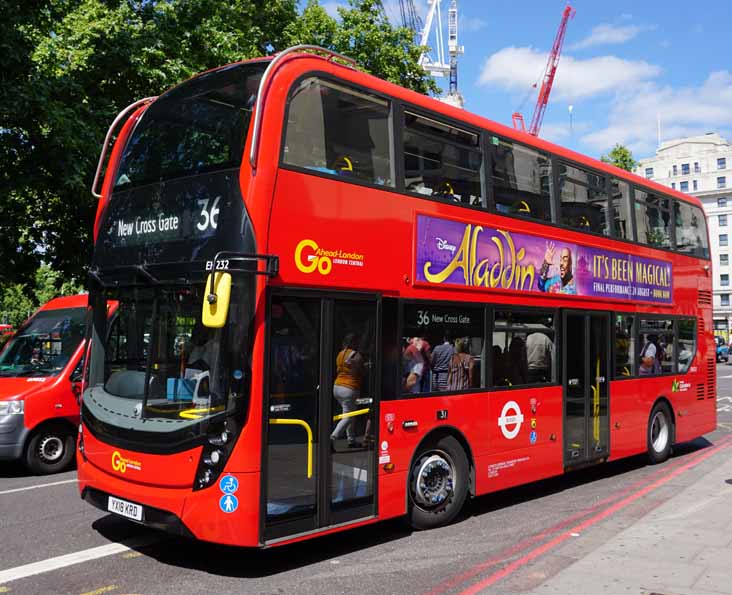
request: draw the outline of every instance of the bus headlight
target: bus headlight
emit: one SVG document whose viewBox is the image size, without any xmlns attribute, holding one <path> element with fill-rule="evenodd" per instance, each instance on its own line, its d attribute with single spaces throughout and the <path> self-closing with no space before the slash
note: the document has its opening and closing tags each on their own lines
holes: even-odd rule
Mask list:
<svg viewBox="0 0 732 595">
<path fill-rule="evenodd" d="M 9 415 L 22 415 L 24 412 L 24 400 L 14 400 L 12 401 L 0 401 L 0 416 Z"/>
<path fill-rule="evenodd" d="M 210 428 L 204 444 L 195 478 L 193 489 L 198 490 L 203 489 L 211 485 L 222 473 L 226 462 L 233 449 L 235 442 L 234 438 L 236 434 L 232 429 L 233 420 L 229 419 L 224 423 Z"/>
</svg>

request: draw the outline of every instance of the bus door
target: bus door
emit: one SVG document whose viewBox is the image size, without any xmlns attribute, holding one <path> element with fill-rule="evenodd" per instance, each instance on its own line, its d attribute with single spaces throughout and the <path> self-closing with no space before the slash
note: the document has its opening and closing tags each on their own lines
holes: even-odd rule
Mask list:
<svg viewBox="0 0 732 595">
<path fill-rule="evenodd" d="M 610 345 L 609 340 L 610 315 L 606 313 L 567 312 L 563 316 L 563 359 L 564 409 L 564 466 L 569 467 L 607 457 L 609 453 L 608 377 Z"/>
<path fill-rule="evenodd" d="M 269 378 L 266 403 L 265 450 L 263 457 L 264 539 L 270 541 L 376 515 L 375 487 L 376 483 L 375 421 L 379 386 L 376 348 L 379 325 L 379 302 L 376 297 L 320 298 L 306 293 L 276 294 L 271 295 L 268 314 L 269 360 Z"/>
</svg>

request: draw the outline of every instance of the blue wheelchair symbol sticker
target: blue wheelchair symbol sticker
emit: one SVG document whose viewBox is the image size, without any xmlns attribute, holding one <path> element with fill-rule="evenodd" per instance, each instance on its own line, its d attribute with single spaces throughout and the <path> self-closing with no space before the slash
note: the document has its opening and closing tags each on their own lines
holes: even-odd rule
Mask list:
<svg viewBox="0 0 732 595">
<path fill-rule="evenodd" d="M 225 494 L 234 494 L 238 489 L 238 481 L 235 477 L 230 475 L 226 475 L 220 479 L 219 484 L 220 490 Z"/>
<path fill-rule="evenodd" d="M 531 431 L 530 436 L 530 443 L 532 444 L 536 443 L 537 439 L 537 435 L 536 431 Z"/>
<path fill-rule="evenodd" d="M 238 500 L 235 495 L 229 494 L 225 494 L 220 498 L 219 505 L 221 510 L 225 513 L 231 513 L 235 512 L 238 507 Z"/>
</svg>

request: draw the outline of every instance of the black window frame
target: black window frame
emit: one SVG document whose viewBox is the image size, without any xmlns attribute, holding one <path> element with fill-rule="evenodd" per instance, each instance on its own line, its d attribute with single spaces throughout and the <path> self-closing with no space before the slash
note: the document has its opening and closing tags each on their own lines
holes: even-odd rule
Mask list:
<svg viewBox="0 0 732 595">
<path fill-rule="evenodd" d="M 395 141 L 395 134 L 400 128 L 395 126 L 395 113 L 399 100 L 392 96 L 320 70 L 312 70 L 302 74 L 292 81 L 287 91 L 287 97 L 283 116 L 278 157 L 278 168 L 364 187 L 389 192 L 400 192 L 399 181 L 398 146 Z M 386 102 L 389 114 L 387 120 L 389 144 L 390 172 L 394 181 L 393 185 L 381 184 L 358 178 L 346 178 L 342 176 L 285 162 L 285 153 L 287 130 L 287 124 L 291 107 L 291 92 L 308 78 L 317 78 L 338 85 L 351 88 L 361 94 L 370 94 Z"/>
<path fill-rule="evenodd" d="M 561 370 L 562 361 L 561 354 L 561 332 L 560 322 L 561 310 L 557 308 L 548 308 L 533 306 L 513 306 L 498 304 L 491 304 L 491 310 L 489 333 L 486 338 L 490 337 L 492 346 L 493 333 L 496 331 L 495 316 L 496 311 L 507 312 L 519 312 L 549 315 L 553 316 L 554 350 L 555 355 L 552 359 L 552 381 L 545 383 L 532 383 L 510 386 L 499 386 L 492 384 L 493 370 L 492 358 L 487 367 L 491 373 L 490 391 L 498 391 L 542 388 L 562 385 Z M 519 326 L 506 326 L 498 328 L 503 331 L 510 332 L 514 330 L 526 332 L 526 328 Z"/>
<path fill-rule="evenodd" d="M 398 118 L 394 118 L 394 122 L 402 123 L 397 128 L 399 132 L 399 144 L 395 145 L 395 157 L 400 167 L 399 176 L 396 181 L 395 188 L 408 196 L 431 200 L 464 208 L 469 208 L 482 211 L 488 211 L 488 185 L 486 181 L 486 166 L 489 157 L 485 150 L 484 135 L 484 130 L 473 126 L 465 122 L 448 117 L 405 102 L 400 102 L 400 107 Z M 444 198 L 434 194 L 428 195 L 408 190 L 405 185 L 405 168 L 404 133 L 406 129 L 405 118 L 407 113 L 459 130 L 465 133 L 475 135 L 477 141 L 474 150 L 480 154 L 481 162 L 479 170 L 481 200 L 476 204 L 471 204 Z M 455 146 L 469 146 L 453 142 L 440 137 L 434 139 Z M 429 133 L 417 132 L 428 137 Z"/>
<path fill-rule="evenodd" d="M 653 314 L 635 311 L 612 311 L 613 321 L 617 315 L 634 317 L 632 339 L 634 346 L 633 366 L 630 376 L 617 375 L 613 362 L 612 381 L 621 381 L 658 378 L 690 373 L 691 362 L 698 355 L 701 339 L 699 335 L 698 321 L 696 317 L 658 313 Z M 673 350 L 672 371 L 651 375 L 639 375 L 639 364 L 640 354 L 643 348 L 640 341 L 640 337 L 643 332 L 641 328 L 641 320 L 672 320 L 671 330 L 674 339 Z M 695 349 L 692 355 L 689 366 L 685 372 L 679 371 L 679 325 L 680 321 L 691 321 L 694 329 Z M 612 328 L 611 346 L 612 352 L 612 361 L 615 362 L 617 357 L 616 342 L 617 336 L 614 322 Z"/>
</svg>

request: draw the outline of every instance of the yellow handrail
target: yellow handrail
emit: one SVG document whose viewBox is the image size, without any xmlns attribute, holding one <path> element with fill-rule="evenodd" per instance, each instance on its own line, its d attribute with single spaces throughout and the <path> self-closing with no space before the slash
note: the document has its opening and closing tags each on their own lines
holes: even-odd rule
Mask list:
<svg viewBox="0 0 732 595">
<path fill-rule="evenodd" d="M 358 416 L 368 414 L 371 410 L 368 408 L 362 409 L 346 413 L 339 414 L 332 417 L 333 421 L 339 421 L 339 420 Z"/>
<path fill-rule="evenodd" d="M 313 435 L 312 430 L 306 422 L 302 420 L 296 419 L 274 418 L 270 418 L 268 422 L 272 425 L 297 425 L 306 429 L 308 440 L 307 444 L 308 448 L 308 458 L 307 477 L 309 480 L 312 476 L 313 458 Z"/>
</svg>

